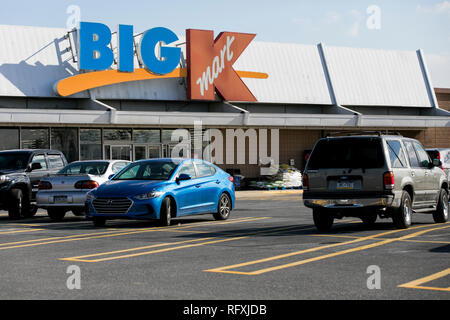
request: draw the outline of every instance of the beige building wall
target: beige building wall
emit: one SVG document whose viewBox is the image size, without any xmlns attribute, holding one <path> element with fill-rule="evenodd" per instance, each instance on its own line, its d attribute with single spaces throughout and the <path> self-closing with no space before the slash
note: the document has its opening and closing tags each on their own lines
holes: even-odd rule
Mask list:
<svg viewBox="0 0 450 320">
<path fill-rule="evenodd" d="M 423 143 L 426 148 L 430 148 L 434 147 L 439 148 L 450 148 L 450 128 L 430 128 L 422 132 L 418 139 Z M 450 89 L 442 89 L 436 88 L 435 91 L 438 102 L 439 107 L 445 110 L 450 111 Z"/>
</svg>

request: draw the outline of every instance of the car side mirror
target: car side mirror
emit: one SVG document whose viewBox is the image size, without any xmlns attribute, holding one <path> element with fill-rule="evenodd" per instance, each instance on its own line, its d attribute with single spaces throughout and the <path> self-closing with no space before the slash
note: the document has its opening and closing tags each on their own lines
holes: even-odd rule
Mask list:
<svg viewBox="0 0 450 320">
<path fill-rule="evenodd" d="M 187 174 L 180 174 L 179 177 L 176 178 L 176 182 L 179 183 L 182 181 L 191 180 L 191 176 Z"/>
<path fill-rule="evenodd" d="M 438 167 L 442 166 L 442 164 L 441 160 L 437 159 L 433 159 L 432 164 L 434 167 Z"/>
<path fill-rule="evenodd" d="M 36 163 L 33 163 L 29 166 L 27 171 L 29 172 L 42 169 L 42 165 L 40 163 L 34 162 Z"/>
</svg>

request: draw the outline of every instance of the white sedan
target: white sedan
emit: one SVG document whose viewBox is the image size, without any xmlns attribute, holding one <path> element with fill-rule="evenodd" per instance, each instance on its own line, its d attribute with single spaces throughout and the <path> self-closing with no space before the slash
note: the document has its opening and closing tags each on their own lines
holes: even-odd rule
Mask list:
<svg viewBox="0 0 450 320">
<path fill-rule="evenodd" d="M 107 181 L 113 175 L 117 173 L 132 162 L 122 160 L 100 160 L 96 161 L 80 161 L 74 162 L 66 166 L 55 175 L 42 179 L 39 184 L 39 189 L 36 199 L 38 208 L 46 209 L 50 218 L 56 221 L 61 221 L 64 217 L 66 212 L 70 211 L 77 216 L 84 216 L 84 208 L 87 193 Z"/>
</svg>

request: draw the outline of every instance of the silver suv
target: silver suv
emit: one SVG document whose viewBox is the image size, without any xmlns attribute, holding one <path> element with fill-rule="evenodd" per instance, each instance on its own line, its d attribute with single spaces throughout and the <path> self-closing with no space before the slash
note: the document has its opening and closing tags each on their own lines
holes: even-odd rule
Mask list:
<svg viewBox="0 0 450 320">
<path fill-rule="evenodd" d="M 432 213 L 435 222 L 442 223 L 448 221 L 449 202 L 449 186 L 439 159 L 431 159 L 423 147 L 417 140 L 396 135 L 368 134 L 354 135 L 323 138 L 317 142 L 307 163 L 303 177 L 303 198 L 305 206 L 313 209 L 314 223 L 319 231 L 327 231 L 331 229 L 335 218 L 350 217 L 358 217 L 367 225 L 372 225 L 378 218 L 391 218 L 397 228 L 408 228 L 411 224 L 412 213 Z"/>
</svg>

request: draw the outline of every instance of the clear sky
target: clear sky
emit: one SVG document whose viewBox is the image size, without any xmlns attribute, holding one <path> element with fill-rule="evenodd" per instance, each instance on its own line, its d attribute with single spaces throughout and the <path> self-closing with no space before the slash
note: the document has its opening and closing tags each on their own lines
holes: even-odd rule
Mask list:
<svg viewBox="0 0 450 320">
<path fill-rule="evenodd" d="M 265 0 L 171 0 L 161 1 L 147 0 L 108 1 L 102 0 L 43 0 L 35 1 L 16 0 L 2 2 L 0 9 L 0 24 L 65 27 L 70 16 L 67 11 L 71 4 L 80 7 L 82 21 L 103 22 L 115 31 L 118 24 L 133 24 L 136 31 L 143 31 L 156 26 L 164 26 L 183 36 L 186 28 L 198 28 L 219 31 L 231 31 L 256 33 L 258 41 L 285 42 L 315 44 L 322 42 L 329 45 L 404 50 L 415 50 L 421 48 L 425 53 L 435 87 L 450 87 L 450 0 L 444 0 L 318 0 L 314 1 L 302 0 L 271 1 Z"/>
</svg>

